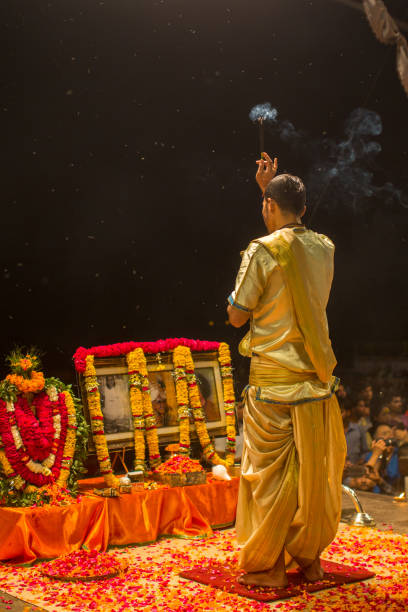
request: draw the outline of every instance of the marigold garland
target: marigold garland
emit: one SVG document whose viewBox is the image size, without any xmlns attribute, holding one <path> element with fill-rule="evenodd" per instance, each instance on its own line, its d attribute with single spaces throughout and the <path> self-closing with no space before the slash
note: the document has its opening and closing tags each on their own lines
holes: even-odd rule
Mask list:
<svg viewBox="0 0 408 612">
<path fill-rule="evenodd" d="M 150 466 L 154 468 L 161 464 L 156 419 L 153 410 L 151 399 L 149 386 L 147 365 L 144 353 L 140 347 L 128 353 L 127 358 L 130 392 L 130 402 L 133 420 L 135 447 L 135 460 L 134 469 L 137 471 L 145 469 L 145 447 L 144 434 L 146 434 L 147 445 L 148 443 Z"/>
<path fill-rule="evenodd" d="M 136 349 L 127 355 L 127 359 L 129 379 L 129 387 L 130 403 L 132 414 L 134 433 L 135 456 L 134 467 L 135 471 L 145 471 L 145 442 L 144 433 L 145 425 L 143 413 L 143 400 L 140 380 L 139 375 L 139 363 L 140 359 L 139 354 L 140 349 Z"/>
<path fill-rule="evenodd" d="M 94 363 L 94 356 L 89 354 L 86 358 L 86 366 L 84 374 L 91 424 L 91 429 L 94 443 L 99 464 L 100 470 L 108 486 L 118 488 L 119 486 L 119 480 L 113 473 L 104 430 L 103 413 L 102 415 L 100 396 Z"/>
<path fill-rule="evenodd" d="M 60 474 L 57 480 L 57 485 L 65 489 L 71 468 L 76 446 L 76 436 L 77 428 L 76 411 L 73 399 L 71 393 L 65 390 L 62 394 L 65 399 L 65 403 L 67 410 L 68 423 L 67 428 L 67 433 L 61 463 Z"/>
<path fill-rule="evenodd" d="M 226 463 L 231 466 L 234 464 L 236 447 L 235 407 L 235 395 L 233 381 L 233 375 L 230 351 L 228 344 L 224 342 L 221 342 L 219 348 L 219 354 L 218 358 L 221 368 L 221 374 L 223 387 L 223 391 L 226 419 L 227 446 L 226 453 Z"/>
<path fill-rule="evenodd" d="M 189 404 L 193 414 L 195 427 L 206 461 L 231 467 L 234 463 L 235 453 L 235 416 L 234 412 L 235 398 L 233 387 L 231 361 L 229 348 L 226 343 L 221 343 L 219 349 L 219 358 L 223 385 L 227 432 L 227 451 L 225 461 L 216 452 L 209 436 L 201 403 L 192 355 L 189 347 L 182 346 L 175 348 L 173 356 L 176 380 L 176 391 L 178 404 L 180 428 L 180 449 L 182 453 L 188 454 L 190 448 L 189 413 Z"/>
<path fill-rule="evenodd" d="M 180 437 L 179 445 L 180 449 L 180 454 L 189 454 L 190 446 L 190 420 L 188 387 L 185 370 L 186 366 L 186 355 L 184 346 L 179 346 L 174 349 L 173 357 L 174 371 L 175 375 L 176 393 L 178 408 L 178 414 Z"/>
<path fill-rule="evenodd" d="M 42 372 L 32 371 L 29 379 L 21 375 L 15 374 L 10 374 L 6 376 L 6 380 L 7 380 L 12 384 L 22 393 L 38 393 L 44 388 L 45 382 L 44 376 Z"/>
<path fill-rule="evenodd" d="M 146 359 L 142 349 L 140 349 L 139 373 L 143 403 L 143 413 L 145 425 L 146 438 L 148 445 L 150 466 L 153 468 L 157 467 L 161 462 L 159 448 L 159 442 L 158 438 L 156 418 L 154 414 L 151 399 L 148 377 L 148 373 Z"/>
</svg>

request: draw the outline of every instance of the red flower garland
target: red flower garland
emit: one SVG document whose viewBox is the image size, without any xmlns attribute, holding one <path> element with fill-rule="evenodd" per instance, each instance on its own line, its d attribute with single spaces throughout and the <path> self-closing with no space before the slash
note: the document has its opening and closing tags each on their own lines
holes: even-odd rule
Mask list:
<svg viewBox="0 0 408 612">
<path fill-rule="evenodd" d="M 51 474 L 47 476 L 41 473 L 33 472 L 26 464 L 31 460 L 40 462 L 37 458 L 31 455 L 25 445 L 24 440 L 29 440 L 30 436 L 31 420 L 27 426 L 28 421 L 21 418 L 25 408 L 23 397 L 19 397 L 15 404 L 16 412 L 8 412 L 6 401 L 0 400 L 0 433 L 6 456 L 14 471 L 29 483 L 40 487 L 54 481 L 59 475 L 67 431 L 68 417 L 64 394 L 59 392 L 57 401 L 52 402 L 46 393 L 42 392 L 36 396 L 36 405 L 45 420 L 45 428 L 48 432 L 50 426 L 54 430 L 51 417 L 59 413 L 61 422 L 60 440 L 53 440 L 50 451 L 55 455 L 55 461 L 50 470 Z M 22 447 L 17 449 L 11 428 L 14 424 L 18 426 L 23 443 Z M 47 417 L 45 415 L 49 409 L 49 404 L 53 415 Z M 20 412 L 20 417 L 17 416 Z"/>
<path fill-rule="evenodd" d="M 36 395 L 32 402 L 35 407 L 37 418 L 34 415 L 25 397 L 20 396 L 14 405 L 15 411 L 15 416 L 22 440 L 29 456 L 36 462 L 41 462 L 50 454 L 54 435 L 53 418 L 53 406 L 48 397 L 43 397 Z"/>
<path fill-rule="evenodd" d="M 76 370 L 82 373 L 85 371 L 87 355 L 94 355 L 94 357 L 105 357 L 126 355 L 137 348 L 142 348 L 145 354 L 156 354 L 160 352 L 168 352 L 173 350 L 178 346 L 185 346 L 190 348 L 194 352 L 216 351 L 219 347 L 220 343 L 215 341 L 205 341 L 182 338 L 170 338 L 165 340 L 160 340 L 153 342 L 135 342 L 133 341 L 108 345 L 103 345 L 87 349 L 83 347 L 79 347 L 76 351 L 73 357 Z"/>
</svg>

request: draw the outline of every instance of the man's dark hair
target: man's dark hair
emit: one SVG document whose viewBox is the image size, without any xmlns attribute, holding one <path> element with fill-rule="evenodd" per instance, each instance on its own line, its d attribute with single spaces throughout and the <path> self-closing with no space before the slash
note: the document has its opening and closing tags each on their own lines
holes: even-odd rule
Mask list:
<svg viewBox="0 0 408 612">
<path fill-rule="evenodd" d="M 301 213 L 306 203 L 306 190 L 303 181 L 298 177 L 288 174 L 281 174 L 270 181 L 265 190 L 264 197 L 273 199 L 278 205 L 283 212 L 290 213 L 297 215 Z"/>
</svg>

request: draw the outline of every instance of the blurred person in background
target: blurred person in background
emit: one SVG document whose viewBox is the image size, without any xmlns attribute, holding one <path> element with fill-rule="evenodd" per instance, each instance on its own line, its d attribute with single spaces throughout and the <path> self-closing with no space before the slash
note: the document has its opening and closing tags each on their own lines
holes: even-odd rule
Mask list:
<svg viewBox="0 0 408 612">
<path fill-rule="evenodd" d="M 381 450 L 381 454 L 376 457 L 374 469 L 382 480 L 374 487 L 373 492 L 378 493 L 384 492 L 391 495 L 395 494 L 396 489 L 400 486 L 400 477 L 398 455 L 398 445 L 393 436 L 393 431 L 391 427 L 385 424 L 381 424 L 376 427 L 372 449 L 365 457 L 367 463 L 372 463 L 372 459 L 378 454 L 378 450 Z"/>
<path fill-rule="evenodd" d="M 343 423 L 347 447 L 347 456 L 346 461 L 352 465 L 362 463 L 369 449 L 367 443 L 366 432 L 364 428 L 357 422 L 353 418 L 354 415 L 352 407 L 353 403 L 351 402 L 342 408 Z"/>
<path fill-rule="evenodd" d="M 367 444 L 367 449 L 370 449 L 373 441 L 370 431 L 372 429 L 373 425 L 371 418 L 369 405 L 367 405 L 366 401 L 362 399 L 357 399 L 352 409 L 352 416 L 351 420 L 355 422 L 360 425 L 365 432 Z"/>
<path fill-rule="evenodd" d="M 394 495 L 396 491 L 382 476 L 379 471 L 380 459 L 386 450 L 387 446 L 385 441 L 381 439 L 373 441 L 371 454 L 370 458 L 362 465 L 346 465 L 343 475 L 343 484 L 357 490 L 369 491 Z"/>
<path fill-rule="evenodd" d="M 348 396 L 348 392 L 344 384 L 340 383 L 338 389 L 337 388 L 336 394 L 339 404 L 340 408 L 347 400 Z"/>
<path fill-rule="evenodd" d="M 399 470 L 401 477 L 401 487 L 402 491 L 405 487 L 404 479 L 408 476 L 408 431 L 406 427 L 402 424 L 398 423 L 394 429 L 394 433 L 395 439 L 398 445 L 398 460 Z"/>
<path fill-rule="evenodd" d="M 402 423 L 397 423 L 394 428 L 393 433 L 396 442 L 399 448 L 400 447 L 404 445 L 408 445 L 408 430 L 406 426 Z"/>
<path fill-rule="evenodd" d="M 404 414 L 405 412 L 403 400 L 401 395 L 396 392 L 392 392 L 389 396 L 388 400 L 385 405 L 381 408 L 377 418 L 378 423 L 390 425 L 394 422 L 400 422 L 405 424 L 403 425 L 408 425 L 407 421 L 408 417 Z"/>
</svg>

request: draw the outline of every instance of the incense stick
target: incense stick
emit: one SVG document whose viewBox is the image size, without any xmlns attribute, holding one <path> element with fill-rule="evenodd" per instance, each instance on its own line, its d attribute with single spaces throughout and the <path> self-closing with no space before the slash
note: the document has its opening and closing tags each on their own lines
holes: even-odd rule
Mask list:
<svg viewBox="0 0 408 612">
<path fill-rule="evenodd" d="M 264 147 L 264 128 L 263 124 L 264 122 L 264 118 L 265 117 L 261 116 L 258 118 L 259 132 L 259 140 L 261 157 L 263 157 Z"/>
</svg>

